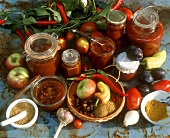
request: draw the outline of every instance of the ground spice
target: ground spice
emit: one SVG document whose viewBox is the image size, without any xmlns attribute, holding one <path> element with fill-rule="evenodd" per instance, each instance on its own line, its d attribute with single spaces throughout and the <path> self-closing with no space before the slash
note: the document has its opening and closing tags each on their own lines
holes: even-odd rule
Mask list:
<svg viewBox="0 0 170 138">
<path fill-rule="evenodd" d="M 35 109 L 34 108 L 30 103 L 26 102 L 22 102 L 17 104 L 11 109 L 10 116 L 11 117 L 18 114 L 23 111 L 26 111 L 27 113 L 27 115 L 22 119 L 14 123 L 21 125 L 25 124 L 31 121 L 34 116 L 35 113 Z"/>
<path fill-rule="evenodd" d="M 163 119 L 167 117 L 168 117 L 167 110 L 166 108 L 167 104 L 163 103 L 160 102 L 160 101 L 153 99 L 155 100 L 152 100 L 148 102 L 147 103 L 145 108 L 146 112 L 146 113 L 150 120 L 151 119 L 153 121 L 158 121 Z"/>
</svg>

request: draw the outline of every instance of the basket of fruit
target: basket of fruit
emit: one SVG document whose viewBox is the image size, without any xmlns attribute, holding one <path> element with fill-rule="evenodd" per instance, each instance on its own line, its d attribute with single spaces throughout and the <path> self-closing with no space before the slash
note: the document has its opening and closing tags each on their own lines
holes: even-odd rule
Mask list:
<svg viewBox="0 0 170 138">
<path fill-rule="evenodd" d="M 117 116 L 122 110 L 125 104 L 125 99 L 126 95 L 123 87 L 122 84 L 118 81 L 112 76 L 106 73 L 107 77 L 101 74 L 94 73 L 96 74 L 93 74 L 89 77 L 77 77 L 76 80 L 78 81 L 74 81 L 70 84 L 67 95 L 67 104 L 73 114 L 79 118 L 85 121 L 98 122 L 105 122 Z"/>
</svg>

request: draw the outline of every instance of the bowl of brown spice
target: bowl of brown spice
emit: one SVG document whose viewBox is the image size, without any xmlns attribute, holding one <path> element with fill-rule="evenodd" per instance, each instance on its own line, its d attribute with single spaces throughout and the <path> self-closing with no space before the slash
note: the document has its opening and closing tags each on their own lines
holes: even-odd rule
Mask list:
<svg viewBox="0 0 170 138">
<path fill-rule="evenodd" d="M 26 113 L 27 115 L 22 119 L 16 122 L 10 124 L 12 125 L 12 126 L 16 128 L 25 129 L 31 127 L 36 121 L 38 117 L 38 108 L 36 104 L 31 100 L 26 98 L 22 98 L 22 99 L 15 100 L 15 101 L 11 103 L 7 109 L 6 113 L 6 117 L 7 119 L 12 117 L 22 112 L 22 111 L 26 111 Z"/>
<path fill-rule="evenodd" d="M 160 90 L 156 91 L 155 91 L 151 93 L 150 93 L 144 97 L 141 103 L 141 111 L 146 120 L 155 125 L 159 125 L 162 126 L 166 125 L 170 125 L 170 93 Z"/>
</svg>

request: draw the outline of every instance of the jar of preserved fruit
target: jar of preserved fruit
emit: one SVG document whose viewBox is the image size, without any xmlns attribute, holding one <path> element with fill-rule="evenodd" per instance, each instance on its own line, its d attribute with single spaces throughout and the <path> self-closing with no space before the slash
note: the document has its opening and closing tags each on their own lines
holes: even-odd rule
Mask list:
<svg viewBox="0 0 170 138">
<path fill-rule="evenodd" d="M 164 34 L 164 28 L 162 24 L 159 20 L 159 16 L 156 10 L 151 6 L 148 7 L 137 11 L 134 14 L 133 20 L 132 20 L 127 23 L 126 30 L 127 37 L 131 44 L 142 49 L 144 57 L 149 56 L 151 56 L 159 50 L 163 34 Z"/>
<path fill-rule="evenodd" d="M 38 33 L 29 37 L 26 42 L 24 48 L 25 50 L 23 54 L 26 58 L 27 65 L 30 72 L 32 76 L 39 75 L 43 76 L 52 75 L 57 75 L 59 70 L 58 67 L 59 67 L 60 59 L 60 55 L 58 52 L 59 48 L 57 40 L 57 36 L 53 36 L 49 34 L 45 33 Z"/>
<path fill-rule="evenodd" d="M 96 42 L 95 41 L 91 42 L 90 46 L 91 54 L 91 58 L 92 66 L 96 69 L 103 69 L 107 66 L 111 64 L 112 64 L 114 52 L 116 48 L 115 44 L 113 40 L 107 37 L 99 37 L 95 39 L 102 44 L 103 45 L 101 45 Z"/>
<path fill-rule="evenodd" d="M 126 18 L 127 18 L 125 14 L 122 11 L 118 10 L 112 10 L 109 12 L 108 13 L 106 17 L 106 26 L 107 24 L 106 31 L 106 36 L 110 38 L 115 42 L 116 46 L 115 54 L 117 54 L 121 52 L 123 48 L 122 49 L 123 45 L 124 38 L 123 35 L 125 30 L 126 22 Z"/>
<path fill-rule="evenodd" d="M 61 66 L 62 68 L 62 72 L 63 76 L 67 77 L 71 77 L 76 76 L 81 74 L 81 62 L 80 55 L 78 51 L 74 49 L 68 49 L 64 51 L 61 56 L 62 62 Z"/>
</svg>

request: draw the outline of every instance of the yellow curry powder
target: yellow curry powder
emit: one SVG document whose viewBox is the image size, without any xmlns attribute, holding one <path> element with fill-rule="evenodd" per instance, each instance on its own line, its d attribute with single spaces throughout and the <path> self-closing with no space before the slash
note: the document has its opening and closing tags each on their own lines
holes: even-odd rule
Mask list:
<svg viewBox="0 0 170 138">
<path fill-rule="evenodd" d="M 145 106 L 146 113 L 150 120 L 151 119 L 153 121 L 158 121 L 163 119 L 167 117 L 168 117 L 167 111 L 166 107 L 168 105 L 160 102 L 161 101 L 154 100 L 150 100 L 152 101 L 147 102 L 146 107 Z"/>
</svg>

